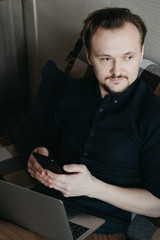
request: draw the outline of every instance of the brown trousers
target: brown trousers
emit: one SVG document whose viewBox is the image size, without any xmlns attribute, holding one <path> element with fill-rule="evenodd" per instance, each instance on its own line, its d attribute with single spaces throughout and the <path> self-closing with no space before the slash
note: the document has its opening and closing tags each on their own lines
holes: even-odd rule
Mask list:
<svg viewBox="0 0 160 240">
<path fill-rule="evenodd" d="M 0 220 L 0 240 L 48 240 L 48 238 L 43 237 L 39 235 L 24 229 L 18 226 L 5 221 Z M 101 235 L 91 234 L 86 240 L 126 240 L 126 238 L 124 234 L 103 235 Z"/>
</svg>

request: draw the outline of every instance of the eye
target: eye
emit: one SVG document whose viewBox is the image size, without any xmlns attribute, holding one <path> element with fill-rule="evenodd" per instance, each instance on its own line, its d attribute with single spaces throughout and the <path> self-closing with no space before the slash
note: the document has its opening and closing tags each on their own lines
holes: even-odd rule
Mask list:
<svg viewBox="0 0 160 240">
<path fill-rule="evenodd" d="M 108 57 L 104 57 L 99 60 L 104 61 L 110 61 L 112 59 Z"/>
<path fill-rule="evenodd" d="M 124 59 L 128 61 L 132 59 L 134 57 L 131 55 L 127 55 L 127 57 L 126 55 Z"/>
</svg>

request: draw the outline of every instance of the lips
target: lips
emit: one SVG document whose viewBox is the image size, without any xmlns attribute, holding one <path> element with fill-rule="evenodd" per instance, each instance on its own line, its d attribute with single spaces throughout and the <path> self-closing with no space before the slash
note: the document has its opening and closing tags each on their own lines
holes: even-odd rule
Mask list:
<svg viewBox="0 0 160 240">
<path fill-rule="evenodd" d="M 126 79 L 124 78 L 109 78 L 108 80 L 114 84 L 118 84 L 124 81 Z"/>
<path fill-rule="evenodd" d="M 116 82 L 121 81 L 125 78 L 110 78 L 109 80 L 114 81 L 118 81 Z"/>
</svg>

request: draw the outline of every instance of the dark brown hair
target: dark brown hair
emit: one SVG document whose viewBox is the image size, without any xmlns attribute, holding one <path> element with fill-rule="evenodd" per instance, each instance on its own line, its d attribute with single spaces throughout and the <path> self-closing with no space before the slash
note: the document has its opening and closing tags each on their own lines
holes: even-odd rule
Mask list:
<svg viewBox="0 0 160 240">
<path fill-rule="evenodd" d="M 87 18 L 84 21 L 84 26 L 82 30 L 81 35 L 83 42 L 85 46 L 89 52 L 90 54 L 90 47 L 91 49 L 90 42 L 91 38 L 98 28 L 101 27 L 108 29 L 114 29 L 123 27 L 126 22 L 131 23 L 136 26 L 137 30 L 138 29 L 141 36 L 141 46 L 143 46 L 147 30 L 146 26 L 142 19 L 137 15 L 132 13 L 129 9 L 125 8 L 105 8 L 93 12 L 89 14 Z"/>
</svg>

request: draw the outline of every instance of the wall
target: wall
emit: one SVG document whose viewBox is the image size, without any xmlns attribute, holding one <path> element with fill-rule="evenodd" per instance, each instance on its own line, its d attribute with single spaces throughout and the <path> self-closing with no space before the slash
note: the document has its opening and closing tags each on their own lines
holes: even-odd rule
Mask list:
<svg viewBox="0 0 160 240">
<path fill-rule="evenodd" d="M 160 64 L 160 9 L 160 4 L 159 0 L 83 0 L 24 0 L 25 17 L 28 52 L 28 58 L 30 78 L 31 100 L 32 102 L 34 98 L 41 79 L 41 70 L 46 61 L 50 59 L 54 60 L 60 69 L 64 70 L 66 65 L 65 59 L 69 52 L 73 47 L 79 36 L 80 31 L 83 25 L 83 21 L 89 13 L 97 9 L 108 6 L 125 7 L 130 8 L 135 13 L 140 15 L 145 22 L 148 28 L 148 32 L 145 45 L 145 57 L 146 57 Z"/>
<path fill-rule="evenodd" d="M 2 105 L 10 102 L 17 101 L 17 99 L 21 99 L 25 97 L 27 93 L 26 78 L 26 59 L 25 44 L 23 24 L 23 17 L 22 4 L 21 0 L 14 0 L 14 2 L 11 0 L 4 0 L 0 2 L 0 108 L 1 106 L 0 116 L 2 113 Z"/>
</svg>

